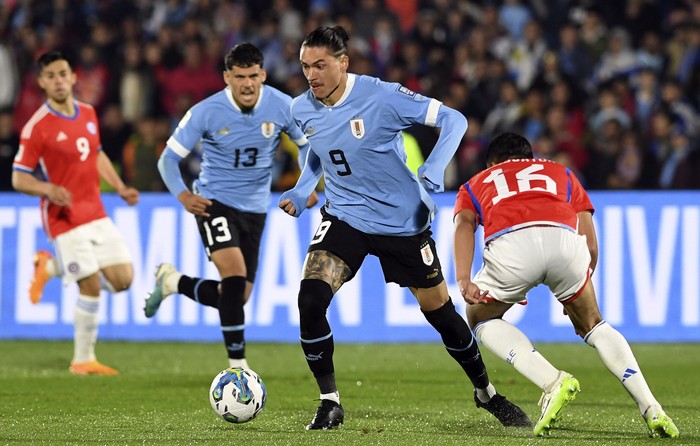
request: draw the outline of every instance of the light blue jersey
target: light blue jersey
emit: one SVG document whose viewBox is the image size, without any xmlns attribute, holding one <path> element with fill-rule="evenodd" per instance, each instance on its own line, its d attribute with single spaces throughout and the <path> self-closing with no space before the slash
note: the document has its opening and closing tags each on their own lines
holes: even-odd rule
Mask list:
<svg viewBox="0 0 700 446">
<path fill-rule="evenodd" d="M 444 170 L 455 152 L 467 127 L 466 119 L 458 112 L 443 105 L 439 101 L 417 94 L 398 84 L 385 82 L 372 77 L 349 74 L 343 95 L 334 106 L 325 106 L 309 90 L 292 101 L 292 115 L 312 145 L 309 159 L 295 188 L 283 195 L 282 199 L 290 198 L 295 206 L 297 217 L 303 210 L 304 197 L 310 193 L 321 173 L 325 176 L 325 191 L 327 199 L 327 211 L 356 229 L 369 234 L 392 235 L 414 235 L 428 229 L 436 208 L 432 198 L 407 166 L 401 131 L 415 123 L 442 128 L 440 138 L 418 174 L 428 178 L 424 183 L 432 191 L 443 191 Z"/>
<path fill-rule="evenodd" d="M 291 97 L 270 86 L 262 86 L 258 100 L 252 111 L 245 113 L 237 106 L 228 87 L 193 106 L 183 117 L 174 133 L 167 142 L 167 148 L 161 159 L 171 158 L 183 159 L 201 140 L 202 148 L 202 159 L 200 177 L 194 182 L 193 191 L 206 198 L 218 201 L 239 211 L 254 213 L 267 213 L 271 186 L 271 177 L 275 154 L 280 142 L 280 132 L 286 132 L 292 141 L 300 147 L 299 154 L 300 165 L 304 165 L 309 143 L 290 116 Z M 177 163 L 159 162 L 159 168 L 171 193 L 177 197 L 185 188 Z"/>
</svg>

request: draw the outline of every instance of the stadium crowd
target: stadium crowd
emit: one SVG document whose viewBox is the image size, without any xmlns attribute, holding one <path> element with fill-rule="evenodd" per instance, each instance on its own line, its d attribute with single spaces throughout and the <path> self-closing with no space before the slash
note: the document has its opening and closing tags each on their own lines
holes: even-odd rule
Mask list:
<svg viewBox="0 0 700 446">
<path fill-rule="evenodd" d="M 224 87 L 222 76 L 224 54 L 231 46 L 248 40 L 263 50 L 269 83 L 295 97 L 308 88 L 299 63 L 299 47 L 302 37 L 321 24 L 340 24 L 350 31 L 350 72 L 378 76 L 440 100 L 466 115 L 470 127 L 447 173 L 445 188 L 455 189 L 483 167 L 486 142 L 503 131 L 519 132 L 531 141 L 537 157 L 550 158 L 571 167 L 588 189 L 700 189 L 700 0 L 500 0 L 247 0 L 5 0 L 0 6 L 0 190 L 12 190 L 9 179 L 19 131 L 45 98 L 36 83 L 35 59 L 47 50 L 62 49 L 73 56 L 78 79 L 74 95 L 98 109 L 103 147 L 127 182 L 144 192 L 165 190 L 155 165 L 169 135 L 190 106 Z M 299 169 L 284 143 L 279 153 L 276 189 L 290 188 L 289 175 Z M 408 128 L 424 152 L 429 151 L 438 136 L 429 128 Z M 191 177 L 199 171 L 197 156 L 186 159 L 182 171 Z"/>
</svg>

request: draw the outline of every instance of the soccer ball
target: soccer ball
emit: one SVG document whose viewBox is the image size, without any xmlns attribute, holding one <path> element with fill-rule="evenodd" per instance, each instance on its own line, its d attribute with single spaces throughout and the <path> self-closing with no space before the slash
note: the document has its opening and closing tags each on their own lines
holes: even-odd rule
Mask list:
<svg viewBox="0 0 700 446">
<path fill-rule="evenodd" d="M 233 366 L 222 371 L 213 379 L 209 393 L 210 402 L 215 412 L 223 419 L 232 423 L 245 423 L 256 417 L 265 407 L 267 393 L 264 381 L 252 370 Z"/>
</svg>

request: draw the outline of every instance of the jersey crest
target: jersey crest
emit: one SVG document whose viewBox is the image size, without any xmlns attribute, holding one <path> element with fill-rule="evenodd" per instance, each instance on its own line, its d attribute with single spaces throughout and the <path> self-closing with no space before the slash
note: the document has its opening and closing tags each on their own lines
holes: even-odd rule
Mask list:
<svg viewBox="0 0 700 446">
<path fill-rule="evenodd" d="M 275 132 L 275 122 L 266 121 L 261 124 L 262 135 L 266 138 L 270 138 L 274 136 Z"/>
<path fill-rule="evenodd" d="M 355 138 L 359 139 L 363 138 L 365 133 L 364 118 L 358 118 L 350 120 L 350 125 L 352 134 Z"/>
<path fill-rule="evenodd" d="M 434 256 L 431 248 L 429 244 L 427 242 L 420 248 L 421 252 L 421 256 L 423 261 L 425 265 L 429 266 L 433 264 L 434 260 Z"/>
</svg>

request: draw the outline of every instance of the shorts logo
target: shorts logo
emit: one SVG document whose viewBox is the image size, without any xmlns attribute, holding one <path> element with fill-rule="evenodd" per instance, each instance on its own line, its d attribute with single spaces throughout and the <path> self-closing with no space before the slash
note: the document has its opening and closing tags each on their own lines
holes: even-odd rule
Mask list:
<svg viewBox="0 0 700 446">
<path fill-rule="evenodd" d="M 275 130 L 275 122 L 266 121 L 262 123 L 261 127 L 262 135 L 266 138 L 270 138 L 274 136 Z"/>
<path fill-rule="evenodd" d="M 79 264 L 76 262 L 71 262 L 68 266 L 67 268 L 69 272 L 69 273 L 73 274 L 77 273 L 80 269 Z"/>
<path fill-rule="evenodd" d="M 422 259 L 425 265 L 429 266 L 433 264 L 434 260 L 434 255 L 430 246 L 429 243 L 426 242 L 420 249 Z"/>
<path fill-rule="evenodd" d="M 352 134 L 355 138 L 359 139 L 363 138 L 365 133 L 364 118 L 358 118 L 350 120 L 350 125 Z"/>
<path fill-rule="evenodd" d="M 402 93 L 411 97 L 415 96 L 416 93 L 406 87 L 402 86 L 399 86 L 397 89 L 398 92 Z"/>
<path fill-rule="evenodd" d="M 95 123 L 91 121 L 87 123 L 87 129 L 89 133 L 95 135 L 97 132 L 97 127 Z"/>
</svg>

